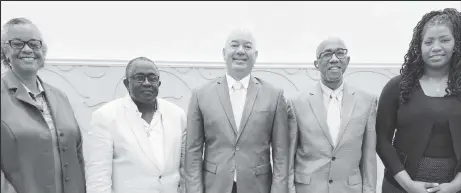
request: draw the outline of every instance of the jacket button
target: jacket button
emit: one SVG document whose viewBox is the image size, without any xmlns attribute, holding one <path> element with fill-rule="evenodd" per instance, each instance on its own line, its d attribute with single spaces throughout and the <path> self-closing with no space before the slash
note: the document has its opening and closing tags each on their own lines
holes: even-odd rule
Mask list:
<svg viewBox="0 0 461 193">
<path fill-rule="evenodd" d="M 336 159 L 336 157 L 332 157 L 332 161 L 335 161 Z"/>
<path fill-rule="evenodd" d="M 229 170 L 232 172 L 236 171 L 235 170 L 233 167 Z"/>
<path fill-rule="evenodd" d="M 60 135 L 61 137 L 64 136 L 64 133 L 61 132 Z"/>
<path fill-rule="evenodd" d="M 333 180 L 329 180 L 330 185 L 332 182 L 333 184 Z"/>
<path fill-rule="evenodd" d="M 236 150 L 237 151 L 239 151 L 239 147 L 237 145 Z"/>
<path fill-rule="evenodd" d="M 159 178 L 160 179 L 163 177 L 160 175 Z"/>
<path fill-rule="evenodd" d="M 70 180 L 67 176 L 65 179 L 65 182 L 68 182 Z"/>
<path fill-rule="evenodd" d="M 65 162 L 64 167 L 67 167 L 68 165 L 68 163 L 66 163 Z"/>
</svg>

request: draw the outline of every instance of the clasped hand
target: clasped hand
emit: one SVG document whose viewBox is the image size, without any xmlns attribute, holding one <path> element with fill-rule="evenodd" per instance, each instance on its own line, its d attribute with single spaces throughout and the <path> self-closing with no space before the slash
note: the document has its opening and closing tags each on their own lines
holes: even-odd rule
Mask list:
<svg viewBox="0 0 461 193">
<path fill-rule="evenodd" d="M 407 191 L 410 193 L 456 193 L 461 190 L 457 190 L 455 185 L 451 183 L 444 183 L 440 184 L 436 183 L 431 183 L 416 181 L 414 181 Z"/>
</svg>

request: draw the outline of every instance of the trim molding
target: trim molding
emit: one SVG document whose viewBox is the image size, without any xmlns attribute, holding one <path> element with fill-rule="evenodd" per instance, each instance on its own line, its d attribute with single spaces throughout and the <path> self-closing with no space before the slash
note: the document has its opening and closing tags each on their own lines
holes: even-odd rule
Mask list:
<svg viewBox="0 0 461 193">
<path fill-rule="evenodd" d="M 102 67 L 106 66 L 115 67 L 125 67 L 130 60 L 116 59 L 64 59 L 52 58 L 46 60 L 46 64 L 56 66 L 97 66 Z M 200 61 L 154 61 L 158 67 L 188 68 L 224 68 L 224 62 Z M 289 62 L 263 62 L 259 63 L 257 62 L 254 68 L 257 69 L 313 69 L 314 67 L 313 63 Z M 401 64 L 397 63 L 351 63 L 348 68 L 401 68 Z"/>
</svg>

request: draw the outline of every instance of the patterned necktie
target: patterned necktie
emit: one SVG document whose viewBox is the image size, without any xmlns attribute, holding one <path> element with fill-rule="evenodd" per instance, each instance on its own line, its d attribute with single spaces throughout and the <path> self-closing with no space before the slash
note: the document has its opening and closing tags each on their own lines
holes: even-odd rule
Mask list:
<svg viewBox="0 0 461 193">
<path fill-rule="evenodd" d="M 336 142 L 338 135 L 340 127 L 340 121 L 341 123 L 340 116 L 340 104 L 338 99 L 335 93 L 332 92 L 330 96 L 330 100 L 327 115 L 327 121 L 330 133 L 332 139 L 334 144 L 336 144 Z"/>
<path fill-rule="evenodd" d="M 232 88 L 231 97 L 230 95 L 232 106 L 233 112 L 237 128 L 237 130 L 239 130 L 242 113 L 244 105 L 245 91 L 243 86 L 242 83 L 238 82 L 235 82 Z"/>
</svg>

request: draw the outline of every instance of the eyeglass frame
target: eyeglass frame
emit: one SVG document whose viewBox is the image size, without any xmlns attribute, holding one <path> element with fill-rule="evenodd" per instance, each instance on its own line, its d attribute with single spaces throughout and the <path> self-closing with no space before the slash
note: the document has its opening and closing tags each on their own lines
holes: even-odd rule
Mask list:
<svg viewBox="0 0 461 193">
<path fill-rule="evenodd" d="M 160 77 L 159 75 L 151 74 L 146 75 L 144 74 L 135 74 L 128 77 L 132 79 L 136 82 L 134 83 L 144 83 L 147 78 L 147 80 L 151 85 L 158 85 L 160 82 Z M 154 76 L 156 79 L 157 80 L 153 82 L 149 81 L 149 76 Z M 143 76 L 143 80 L 142 81 L 138 80 L 136 80 L 135 76 Z"/>
<path fill-rule="evenodd" d="M 347 57 L 348 51 L 348 49 L 343 48 L 339 48 L 333 51 L 325 51 L 319 54 L 319 57 L 318 55 L 317 59 L 330 60 L 334 54 L 338 59 L 343 59 Z M 340 49 L 341 50 L 345 51 L 344 56 L 345 57 L 338 57 L 337 53 Z M 325 58 L 321 55 L 328 52 L 331 53 L 332 53 L 330 57 L 326 58 Z"/>
<path fill-rule="evenodd" d="M 22 50 L 25 46 L 27 44 L 29 48 L 34 49 L 32 50 L 37 50 L 42 48 L 43 46 L 43 41 L 41 40 L 31 39 L 27 41 L 25 41 L 18 39 L 11 39 L 13 40 L 8 40 L 4 42 L 4 43 L 9 45 L 11 48 L 19 50 Z M 11 45 L 11 41 L 21 41 L 23 44 L 23 46 L 19 48 L 20 47 L 15 47 Z M 36 48 L 31 47 L 29 43 L 32 41 L 36 41 L 40 42 L 40 46 Z"/>
</svg>

